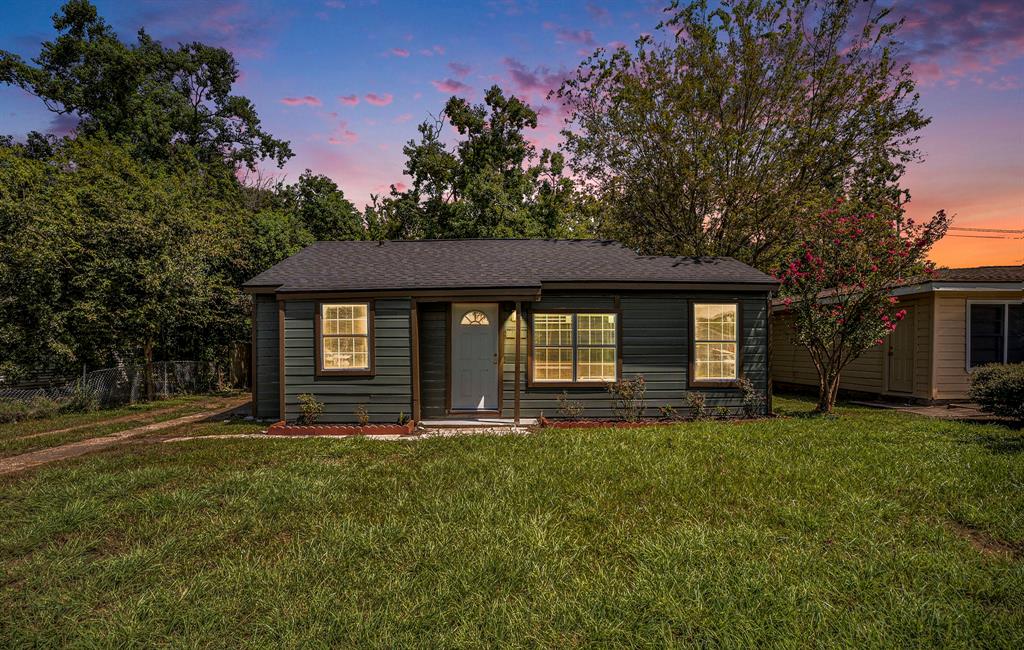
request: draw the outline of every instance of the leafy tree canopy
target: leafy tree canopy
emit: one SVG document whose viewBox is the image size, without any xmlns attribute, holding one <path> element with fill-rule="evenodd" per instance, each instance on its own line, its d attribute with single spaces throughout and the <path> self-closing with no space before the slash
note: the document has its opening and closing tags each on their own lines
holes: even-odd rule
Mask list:
<svg viewBox="0 0 1024 650">
<path fill-rule="evenodd" d="M 281 185 L 277 190 L 286 209 L 295 214 L 314 240 L 357 240 L 366 239 L 367 231 L 364 225 L 362 215 L 351 201 L 347 200 L 335 182 L 325 175 L 317 174 L 308 169 L 299 177 L 297 184 Z"/>
<path fill-rule="evenodd" d="M 564 174 L 563 155 L 545 149 L 539 154 L 525 136 L 525 130 L 537 128 L 537 114 L 531 107 L 514 96 L 506 97 L 499 87 L 494 86 L 486 92 L 483 104 L 473 105 L 458 97 L 450 97 L 439 119 L 419 125 L 420 141 L 409 141 L 403 150 L 407 158 L 405 172 L 413 181 L 406 192 L 393 188 L 387 198 L 375 197 L 366 216 L 372 236 L 382 238 L 554 237 L 572 234 L 576 199 L 572 182 Z M 442 127 L 446 122 L 454 128 L 460 139 L 454 146 L 447 145 L 442 138 Z"/>
<path fill-rule="evenodd" d="M 806 348 L 819 375 L 819 412 L 830 412 L 834 404 L 843 368 L 872 346 L 882 345 L 907 314 L 892 293 L 893 289 L 933 272 L 933 265 L 927 259 L 928 250 L 947 232 L 948 218 L 942 210 L 926 223 L 917 224 L 911 219 L 904 219 L 899 210 L 888 205 L 875 213 L 853 203 L 841 202 L 803 223 L 804 239 L 797 253 L 774 272 L 781 282 L 780 293 L 786 310 L 791 313 L 797 340 Z"/>
<path fill-rule="evenodd" d="M 55 113 L 76 115 L 79 119 L 78 132 L 86 135 L 103 133 L 136 146 L 136 153 L 146 159 L 166 160 L 185 147 L 204 161 L 224 160 L 233 167 L 242 164 L 252 169 L 260 159 L 272 159 L 280 166 L 293 155 L 288 143 L 265 133 L 251 100 L 230 93 L 239 73 L 234 58 L 227 50 L 194 42 L 167 49 L 141 29 L 134 44 L 123 43 L 88 0 L 69 0 L 51 20 L 58 35 L 53 41 L 43 42 L 41 52 L 30 64 L 11 52 L 0 50 L 0 82 L 14 84 L 40 97 L 48 108 Z"/>
<path fill-rule="evenodd" d="M 859 0 L 726 0 L 717 4 L 696 0 L 683 6 L 674 2 L 656 37 L 640 38 L 635 50 L 599 51 L 587 60 L 557 93 L 572 113 L 564 134 L 572 168 L 604 207 L 600 229 L 645 253 L 733 256 L 766 270 L 785 258 L 800 238 L 800 223 L 826 209 L 836 196 L 847 196 L 871 204 L 904 202 L 906 193 L 899 183 L 905 165 L 919 157 L 916 132 L 930 122 L 920 110 L 910 69 L 895 62 L 899 44 L 894 37 L 902 21 L 888 20 L 888 10 Z"/>
</svg>

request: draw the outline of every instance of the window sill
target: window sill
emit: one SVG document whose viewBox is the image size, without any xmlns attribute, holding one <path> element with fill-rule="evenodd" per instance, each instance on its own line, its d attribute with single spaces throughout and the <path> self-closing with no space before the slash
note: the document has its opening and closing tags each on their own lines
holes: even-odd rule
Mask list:
<svg viewBox="0 0 1024 650">
<path fill-rule="evenodd" d="M 698 380 L 688 381 L 688 388 L 694 389 L 711 388 L 738 388 L 739 384 L 739 379 L 728 379 L 726 380 Z"/>
<path fill-rule="evenodd" d="M 317 369 L 315 372 L 315 377 L 372 377 L 376 375 L 373 369 L 332 370 Z"/>
<path fill-rule="evenodd" d="M 529 380 L 526 387 L 533 389 L 552 388 L 571 389 L 575 388 L 582 389 L 604 389 L 610 384 L 615 383 L 620 380 L 601 381 L 570 382 L 564 381 L 552 382 Z"/>
</svg>

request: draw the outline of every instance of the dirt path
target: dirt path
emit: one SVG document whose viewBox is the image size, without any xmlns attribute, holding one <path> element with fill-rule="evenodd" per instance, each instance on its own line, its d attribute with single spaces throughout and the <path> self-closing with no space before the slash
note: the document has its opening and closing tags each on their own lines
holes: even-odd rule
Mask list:
<svg viewBox="0 0 1024 650">
<path fill-rule="evenodd" d="M 35 432 L 18 436 L 14 436 L 15 439 L 28 439 L 50 435 L 61 434 L 86 428 L 106 425 L 145 420 L 175 411 L 182 407 L 170 407 L 139 413 L 135 413 L 100 421 L 92 421 L 60 429 Z"/>
<path fill-rule="evenodd" d="M 111 434 L 6 458 L 0 458 L 0 475 L 10 474 L 48 463 L 75 457 L 91 452 L 109 448 L 131 438 L 141 436 L 157 431 L 227 414 L 248 402 L 250 397 L 246 396 L 209 405 L 209 409 L 178 418 L 144 425 Z M 94 424 L 101 427 L 105 422 L 99 422 Z"/>
</svg>

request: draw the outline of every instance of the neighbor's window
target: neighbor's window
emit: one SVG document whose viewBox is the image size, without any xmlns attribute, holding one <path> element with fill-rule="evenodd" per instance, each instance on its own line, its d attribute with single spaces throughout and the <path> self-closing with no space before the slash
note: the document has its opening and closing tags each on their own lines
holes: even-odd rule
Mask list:
<svg viewBox="0 0 1024 650">
<path fill-rule="evenodd" d="M 1020 303 L 969 303 L 968 367 L 971 368 L 991 363 L 1018 363 L 1024 361 L 1024 306 Z"/>
<path fill-rule="evenodd" d="M 550 382 L 575 383 L 616 381 L 617 377 L 617 315 L 613 313 L 535 313 L 533 317 L 533 382 Z"/>
<path fill-rule="evenodd" d="M 321 370 L 368 370 L 370 366 L 370 332 L 369 315 L 370 309 L 368 303 L 355 303 L 351 304 L 321 304 Z"/>
<path fill-rule="evenodd" d="M 693 353 L 694 381 L 732 381 L 738 378 L 737 356 L 738 348 L 738 304 L 694 304 L 693 317 Z"/>
</svg>

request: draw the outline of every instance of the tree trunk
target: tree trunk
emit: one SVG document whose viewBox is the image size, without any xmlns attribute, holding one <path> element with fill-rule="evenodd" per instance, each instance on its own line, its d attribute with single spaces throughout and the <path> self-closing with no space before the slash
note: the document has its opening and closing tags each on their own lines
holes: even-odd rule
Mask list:
<svg viewBox="0 0 1024 650">
<path fill-rule="evenodd" d="M 144 374 L 146 389 L 147 400 L 152 402 L 155 398 L 154 372 L 153 367 L 153 342 L 147 342 L 144 347 L 145 363 L 144 370 Z"/>
<path fill-rule="evenodd" d="M 826 372 L 819 374 L 819 395 L 816 410 L 818 413 L 828 414 L 832 412 L 836 399 L 839 387 L 840 377 L 839 373 Z"/>
</svg>

